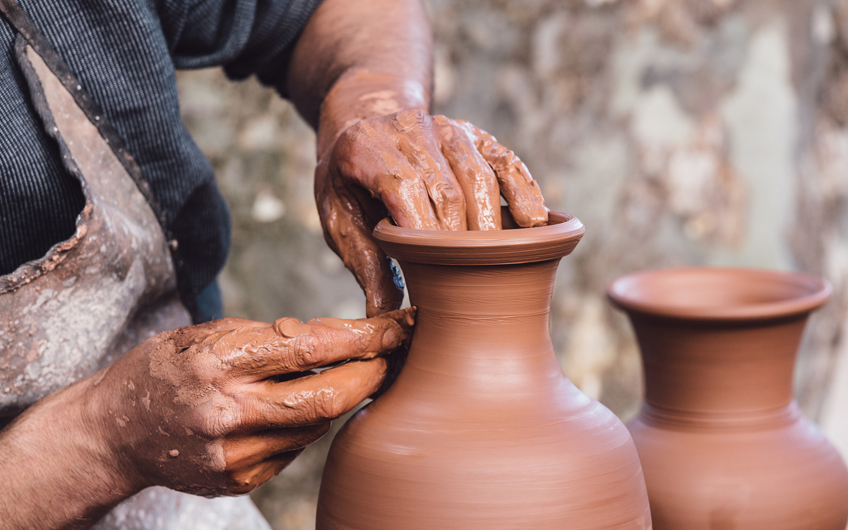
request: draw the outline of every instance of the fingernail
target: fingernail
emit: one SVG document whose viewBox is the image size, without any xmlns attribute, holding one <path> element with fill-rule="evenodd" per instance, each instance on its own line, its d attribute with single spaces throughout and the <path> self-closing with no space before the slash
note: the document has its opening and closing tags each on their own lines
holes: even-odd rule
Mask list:
<svg viewBox="0 0 848 530">
<path fill-rule="evenodd" d="M 388 350 L 393 349 L 399 346 L 401 341 L 401 334 L 398 328 L 392 326 L 386 330 L 383 334 L 382 341 L 382 350 Z"/>
<path fill-rule="evenodd" d="M 282 318 L 277 320 L 274 324 L 278 333 L 285 338 L 293 338 L 303 333 L 306 326 L 300 321 L 294 318 Z"/>
<path fill-rule="evenodd" d="M 410 327 L 414 325 L 415 321 L 415 317 L 417 313 L 417 307 L 413 306 L 407 309 L 404 321 Z"/>
</svg>

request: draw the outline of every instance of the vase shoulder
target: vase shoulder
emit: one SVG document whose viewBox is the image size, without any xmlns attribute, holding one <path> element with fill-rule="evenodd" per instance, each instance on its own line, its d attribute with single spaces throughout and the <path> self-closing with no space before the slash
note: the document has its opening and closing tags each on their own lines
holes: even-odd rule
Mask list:
<svg viewBox="0 0 848 530">
<path fill-rule="evenodd" d="M 326 477 L 322 486 L 318 529 L 366 528 L 370 530 L 421 529 L 507 529 L 528 527 L 551 530 L 566 527 L 578 530 L 624 528 L 643 530 L 651 528 L 638 457 L 626 428 L 608 409 L 584 396 L 579 402 L 550 407 L 559 411 L 529 422 L 526 417 L 504 415 L 500 419 L 479 414 L 464 418 L 447 408 L 440 423 L 406 408 L 380 407 L 382 399 L 361 411 L 344 426 L 328 458 L 328 468 L 345 472 Z M 384 496 L 375 498 L 366 485 L 378 485 Z M 355 525 L 346 519 L 356 505 Z"/>
</svg>

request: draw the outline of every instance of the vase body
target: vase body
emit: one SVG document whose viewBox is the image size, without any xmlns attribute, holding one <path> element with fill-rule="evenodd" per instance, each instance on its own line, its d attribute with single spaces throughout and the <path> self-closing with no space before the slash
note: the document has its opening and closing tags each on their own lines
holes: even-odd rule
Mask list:
<svg viewBox="0 0 848 530">
<path fill-rule="evenodd" d="M 549 338 L 549 305 L 558 259 L 570 252 L 583 233 L 578 220 L 552 212 L 552 227 L 506 230 L 501 234 L 431 232 L 423 235 L 380 224 L 384 228 L 401 234 L 375 232 L 387 254 L 398 259 L 404 272 L 412 304 L 418 308 L 413 340 L 404 369 L 388 392 L 356 414 L 337 435 L 326 464 L 318 502 L 317 529 L 323 530 L 571 529 L 646 529 L 652 527 L 644 482 L 636 452 L 626 428 L 610 411 L 581 393 L 562 373 Z M 442 237 L 454 237 L 443 245 L 437 239 Z M 498 236 L 512 241 L 500 246 Z"/>
<path fill-rule="evenodd" d="M 607 294 L 629 314 L 640 347 L 645 371 L 646 395 L 640 414 L 627 424 L 640 455 L 649 495 L 656 530 L 844 530 L 848 524 L 848 472 L 838 453 L 813 423 L 802 415 L 793 398 L 792 381 L 796 354 L 808 315 L 829 298 L 830 288 L 824 281 L 805 275 L 742 269 L 676 269 L 638 273 L 613 282 Z"/>
</svg>

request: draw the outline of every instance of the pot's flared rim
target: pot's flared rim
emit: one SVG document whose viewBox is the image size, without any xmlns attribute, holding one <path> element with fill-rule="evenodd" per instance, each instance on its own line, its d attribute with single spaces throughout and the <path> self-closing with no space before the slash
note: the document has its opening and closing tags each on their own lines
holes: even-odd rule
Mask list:
<svg viewBox="0 0 848 530">
<path fill-rule="evenodd" d="M 500 265 L 538 262 L 561 258 L 571 253 L 585 232 L 582 222 L 574 216 L 559 212 L 549 211 L 549 225 L 532 228 L 511 228 L 495 231 L 465 231 L 459 232 L 411 229 L 398 227 L 388 217 L 379 222 L 373 233 L 382 248 L 387 255 L 402 262 L 448 265 Z M 511 219 L 505 209 L 504 214 L 504 225 L 508 226 Z"/>
<path fill-rule="evenodd" d="M 827 302 L 833 291 L 828 281 L 818 277 L 801 273 L 745 268 L 700 267 L 650 270 L 625 275 L 612 282 L 607 290 L 607 296 L 616 305 L 626 311 L 663 317 L 709 321 L 739 321 L 762 320 L 794 316 L 810 312 Z"/>
</svg>

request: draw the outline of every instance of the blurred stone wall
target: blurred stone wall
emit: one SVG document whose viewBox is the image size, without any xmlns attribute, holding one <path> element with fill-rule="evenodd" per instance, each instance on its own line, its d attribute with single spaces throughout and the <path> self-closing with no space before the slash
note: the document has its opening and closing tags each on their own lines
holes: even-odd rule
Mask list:
<svg viewBox="0 0 848 530">
<path fill-rule="evenodd" d="M 847 410 L 833 406 L 848 399 L 848 1 L 686 0 L 428 0 L 436 36 L 436 112 L 473 121 L 520 154 L 540 184 L 550 208 L 575 213 L 586 225 L 586 237 L 561 267 L 552 308 L 553 341 L 565 371 L 583 391 L 602 401 L 625 420 L 638 410 L 641 388 L 639 357 L 627 322 L 605 302 L 604 287 L 618 275 L 634 270 L 677 265 L 735 265 L 806 271 L 827 277 L 834 284 L 834 299 L 810 324 L 799 362 L 797 389 L 802 408 L 848 445 Z M 229 84 L 217 70 L 180 73 L 184 120 L 214 164 L 234 215 L 234 245 L 222 280 L 227 314 L 259 319 L 363 316 L 364 299 L 353 279 L 323 242 L 312 195 L 314 136 L 288 104 L 253 81 Z M 253 497 L 278 530 L 312 529 L 320 470 L 331 437 L 326 437 Z"/>
</svg>

